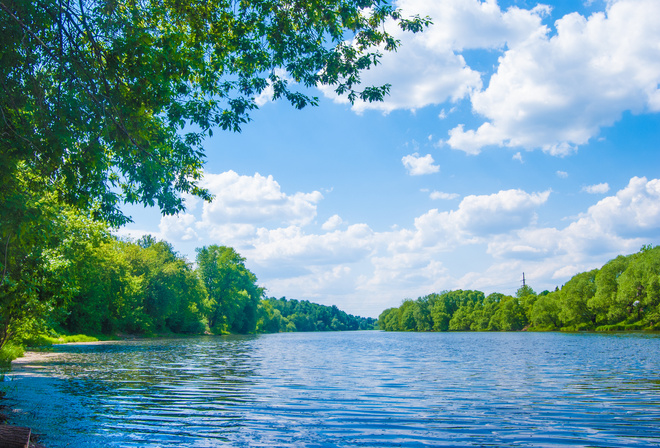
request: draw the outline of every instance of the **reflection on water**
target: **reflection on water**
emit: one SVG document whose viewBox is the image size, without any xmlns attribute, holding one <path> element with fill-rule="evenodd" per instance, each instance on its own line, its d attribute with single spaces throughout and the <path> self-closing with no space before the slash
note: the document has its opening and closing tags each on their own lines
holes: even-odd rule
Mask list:
<svg viewBox="0 0 660 448">
<path fill-rule="evenodd" d="M 18 411 L 11 423 L 33 427 L 48 447 L 125 447 L 308 446 L 312 447 L 353 446 L 660 446 L 660 337 L 653 335 L 540 334 L 529 333 L 402 333 L 354 332 L 134 341 L 103 345 L 57 347 L 59 355 L 42 364 L 44 374 L 35 377 L 33 368 L 15 372 L 8 391 Z"/>
</svg>

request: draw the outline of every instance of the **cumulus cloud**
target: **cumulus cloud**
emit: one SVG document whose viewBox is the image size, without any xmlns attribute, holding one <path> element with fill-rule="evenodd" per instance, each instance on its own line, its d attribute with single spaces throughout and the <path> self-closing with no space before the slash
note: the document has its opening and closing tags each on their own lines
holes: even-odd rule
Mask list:
<svg viewBox="0 0 660 448">
<path fill-rule="evenodd" d="M 425 249 L 442 250 L 449 250 L 463 244 L 470 244 L 478 242 L 482 239 L 498 233 L 506 233 L 532 224 L 536 219 L 535 209 L 545 203 L 550 195 L 550 191 L 539 193 L 527 193 L 521 190 L 506 190 L 490 195 L 471 195 L 464 198 L 456 210 L 442 212 L 437 209 L 430 210 L 414 220 L 414 229 L 402 229 L 390 238 L 389 248 L 396 252 Z"/>
<path fill-rule="evenodd" d="M 561 178 L 566 178 L 568 177 L 568 173 L 564 171 L 558 170 L 557 172 L 556 170 L 556 175 Z"/>
<path fill-rule="evenodd" d="M 608 184 L 609 183 L 601 183 L 597 184 L 583 187 L 582 191 L 592 194 L 603 194 L 608 192 L 610 188 Z"/>
<path fill-rule="evenodd" d="M 660 111 L 660 50 L 656 44 L 660 39 L 660 3 L 654 0 L 623 0 L 609 3 L 605 13 L 596 13 L 587 18 L 576 13 L 568 14 L 555 22 L 556 34 L 541 26 L 522 40 L 510 43 L 486 89 L 474 92 L 471 97 L 473 110 L 488 120 L 476 130 L 465 130 L 461 124 L 450 131 L 448 143 L 452 148 L 475 154 L 488 145 L 519 147 L 530 149 L 540 148 L 553 155 L 563 156 L 571 153 L 597 135 L 602 127 L 611 125 L 618 120 L 624 110 L 635 113 Z"/>
<path fill-rule="evenodd" d="M 587 211 L 579 215 L 564 228 L 525 228 L 508 235 L 499 235 L 488 244 L 488 252 L 498 258 L 535 261 L 546 264 L 552 271 L 546 273 L 549 277 L 560 278 L 572 275 L 582 270 L 593 268 L 603 264 L 603 256 L 607 257 L 637 251 L 642 244 L 660 237 L 660 180 L 634 177 L 625 188 L 589 207 Z"/>
<path fill-rule="evenodd" d="M 203 210 L 203 220 L 205 225 L 211 226 L 228 223 L 237 223 L 258 225 L 271 221 L 287 224 L 302 225 L 309 223 L 315 218 L 317 210 L 316 204 L 324 197 L 317 191 L 306 193 L 299 192 L 292 195 L 288 195 L 281 191 L 280 185 L 270 176 L 265 177 L 256 172 L 254 176 L 239 175 L 232 170 L 219 174 L 206 173 L 201 185 L 209 190 L 215 197 L 211 203 L 204 203 Z"/>
<path fill-rule="evenodd" d="M 164 236 L 164 238 L 171 240 L 179 240 L 184 241 L 193 240 L 197 240 L 198 236 L 194 228 L 194 226 L 196 219 L 194 215 L 187 213 L 179 213 L 178 215 L 166 216 L 162 216 L 159 226 L 160 234 Z"/>
<path fill-rule="evenodd" d="M 440 167 L 438 165 L 434 165 L 434 160 L 430 153 L 425 156 L 420 156 L 416 153 L 402 157 L 402 163 L 408 171 L 408 174 L 415 176 L 435 173 L 439 171 Z"/>
<path fill-rule="evenodd" d="M 534 210 L 547 201 L 551 191 L 536 193 L 528 193 L 518 189 L 511 189 L 488 195 L 471 195 L 464 198 L 459 206 L 458 210 L 450 213 L 451 219 L 457 222 L 460 227 L 476 235 L 489 235 L 528 225 L 534 221 L 535 217 Z"/>
<path fill-rule="evenodd" d="M 397 5 L 405 15 L 418 14 L 431 17 L 434 23 L 422 33 L 414 34 L 402 32 L 392 24 L 387 28 L 402 44 L 403 51 L 384 54 L 380 65 L 363 74 L 362 79 L 364 85 L 381 85 L 387 83 L 392 85 L 390 95 L 382 102 L 369 103 L 357 102 L 351 107 L 358 112 L 373 108 L 388 113 L 398 108 L 413 110 L 427 106 L 461 99 L 482 88 L 481 74 L 469 67 L 460 52 L 467 49 L 499 49 L 523 40 L 539 29 L 542 17 L 549 10 L 542 6 L 529 10 L 512 7 L 505 11 L 501 10 L 495 1 L 465 0 L 442 0 L 431 2 L 423 0 L 400 0 Z M 347 102 L 345 98 L 339 98 L 329 89 L 324 89 L 325 94 L 337 101 Z"/>
<path fill-rule="evenodd" d="M 342 218 L 338 215 L 336 214 L 331 217 L 322 225 L 322 229 L 328 231 L 333 230 L 339 227 L 343 222 Z"/>
<path fill-rule="evenodd" d="M 255 262 L 264 266 L 297 264 L 312 265 L 322 265 L 353 262 L 362 258 L 371 250 L 374 240 L 374 232 L 367 224 L 356 224 L 350 226 L 344 231 L 335 231 L 319 235 L 305 232 L 301 227 L 293 226 L 272 229 L 262 228 L 258 229 L 256 238 L 251 241 L 255 249 L 251 252 L 251 259 Z"/>
<path fill-rule="evenodd" d="M 622 253 L 630 253 L 660 237 L 660 180 L 634 177 L 625 188 L 598 201 L 560 227 L 538 226 L 537 214 L 547 203 L 552 191 L 528 192 L 518 189 L 502 190 L 492 194 L 466 196 L 457 205 L 446 211 L 432 209 L 418 215 L 409 225 L 378 231 L 365 223 L 348 225 L 336 214 L 322 224 L 322 231 L 315 231 L 316 207 L 320 206 L 322 198 L 318 193 L 284 192 L 273 178 L 259 175 L 240 176 L 230 171 L 218 175 L 208 174 L 205 183 L 229 210 L 224 213 L 207 211 L 211 203 L 177 216 L 161 218 L 161 235 L 174 243 L 228 244 L 236 248 L 249 262 L 249 266 L 272 295 L 312 299 L 325 303 L 334 303 L 350 312 L 374 315 L 388 306 L 397 305 L 403 297 L 415 297 L 443 289 L 478 288 L 487 291 L 506 289 L 499 286 L 508 278 L 516 290 L 520 274 L 524 271 L 535 287 L 554 288 L 553 282 L 561 283 L 577 272 L 601 266 L 607 259 Z M 444 199 L 455 198 L 450 193 L 434 192 Z M 455 267 L 467 259 L 471 260 L 468 267 Z M 478 257 L 465 256 L 477 249 Z"/>
</svg>

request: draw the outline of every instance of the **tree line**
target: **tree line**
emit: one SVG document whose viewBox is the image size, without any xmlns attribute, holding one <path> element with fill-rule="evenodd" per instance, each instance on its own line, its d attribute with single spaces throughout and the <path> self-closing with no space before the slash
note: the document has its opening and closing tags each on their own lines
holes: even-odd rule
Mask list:
<svg viewBox="0 0 660 448">
<path fill-rule="evenodd" d="M 269 298 L 261 301 L 257 326 L 258 331 L 270 333 L 278 332 L 341 331 L 370 330 L 375 329 L 376 319 L 355 316 L 338 309 L 336 305 L 328 306 L 312 303 L 306 300 L 299 301 L 295 299 L 288 300 L 284 297 L 279 299 Z"/>
<path fill-rule="evenodd" d="M 482 291 L 460 290 L 431 294 L 414 300 L 406 298 L 400 306 L 383 310 L 378 319 L 379 329 L 390 331 L 514 331 L 525 330 L 548 331 L 599 331 L 660 330 L 660 246 L 645 245 L 639 252 L 630 255 L 617 257 L 600 268 L 577 274 L 562 286 L 551 292 L 546 290 L 538 294 L 528 285 L 519 288 L 513 296 L 495 293 L 486 296 Z"/>
<path fill-rule="evenodd" d="M 292 331 L 330 331 L 372 329 L 375 321 L 349 315 L 335 307 L 327 307 L 305 301 L 265 298 L 265 289 L 257 285 L 257 278 L 245 265 L 245 260 L 231 247 L 213 245 L 197 248 L 195 265 L 177 253 L 169 243 L 145 236 L 135 241 L 119 239 L 103 224 L 75 213 L 64 207 L 41 200 L 42 210 L 52 218 L 44 238 L 53 240 L 52 245 L 44 240 L 35 254 L 33 241 L 13 245 L 12 249 L 1 254 L 11 282 L 5 282 L 5 293 L 0 301 L 0 348 L 12 340 L 19 342 L 32 339 L 39 334 L 61 334 L 114 335 L 265 333 Z"/>
</svg>

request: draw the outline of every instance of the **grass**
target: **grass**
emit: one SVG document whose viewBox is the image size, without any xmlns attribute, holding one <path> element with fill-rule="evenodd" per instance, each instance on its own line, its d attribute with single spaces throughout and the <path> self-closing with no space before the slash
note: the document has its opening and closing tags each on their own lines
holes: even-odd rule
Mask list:
<svg viewBox="0 0 660 448">
<path fill-rule="evenodd" d="M 0 350 L 0 367 L 7 368 L 11 365 L 11 361 L 24 355 L 24 350 L 22 346 L 14 344 L 10 342 L 3 346 Z"/>
<path fill-rule="evenodd" d="M 95 342 L 99 340 L 94 337 L 81 334 L 75 335 L 64 335 L 50 336 L 41 334 L 39 335 L 32 336 L 23 340 L 23 344 L 28 347 L 40 347 L 49 346 L 54 344 L 58 344 L 78 342 Z"/>
</svg>

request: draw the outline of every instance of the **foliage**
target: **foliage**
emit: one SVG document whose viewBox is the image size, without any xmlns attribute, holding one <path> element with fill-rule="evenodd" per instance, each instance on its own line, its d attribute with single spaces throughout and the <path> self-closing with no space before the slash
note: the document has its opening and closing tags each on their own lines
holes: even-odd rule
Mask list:
<svg viewBox="0 0 660 448">
<path fill-rule="evenodd" d="M 527 285 L 518 289 L 514 297 L 494 293 L 486 297 L 480 291 L 446 291 L 440 294 L 432 294 L 415 300 L 405 299 L 399 308 L 388 308 L 380 314 L 378 321 L 379 329 L 392 331 L 515 331 L 526 329 L 541 331 L 556 330 L 571 331 L 590 330 L 603 331 L 660 330 L 660 246 L 645 245 L 638 253 L 613 259 L 601 268 L 577 274 L 554 292 L 545 291 L 538 295 Z"/>
<path fill-rule="evenodd" d="M 94 216 L 119 225 L 127 220 L 119 208 L 122 202 L 156 205 L 167 215 L 183 209 L 180 192 L 210 198 L 198 184 L 204 159 L 203 140 L 215 128 L 237 131 L 249 120 L 257 96 L 270 92 L 273 99 L 283 98 L 299 109 L 318 100 L 305 93 L 310 86 L 330 86 L 350 100 L 378 101 L 388 92 L 388 86 L 358 88 L 361 72 L 377 64 L 382 50 L 395 51 L 399 43 L 386 32 L 383 24 L 393 22 L 405 30 L 417 32 L 430 22 L 424 18 L 403 19 L 398 11 L 382 0 L 326 0 L 322 2 L 266 0 L 213 0 L 185 2 L 166 0 L 114 0 L 44 1 L 2 0 L 0 4 L 0 118 L 2 182 L 12 178 L 21 163 L 28 165 L 34 176 L 57 189 L 59 201 L 93 212 Z"/>
<path fill-rule="evenodd" d="M 35 195 L 29 186 L 35 181 L 27 170 L 23 168 L 11 182 L 11 188 L 0 195 L 0 270 L 2 276 L 0 280 L 0 347 L 17 334 L 33 331 L 37 331 L 45 325 L 44 318 L 55 308 L 62 305 L 72 290 L 67 273 L 68 261 L 66 257 L 67 244 L 75 237 L 76 221 L 69 209 L 59 204 L 51 190 L 45 190 L 41 196 Z"/>
<path fill-rule="evenodd" d="M 20 339 L 21 345 L 27 347 L 38 347 L 49 346 L 55 344 L 59 344 L 83 342 L 98 342 L 98 338 L 82 334 L 72 335 L 60 335 L 54 332 L 49 332 L 52 334 L 36 334 L 28 335 Z"/>
<path fill-rule="evenodd" d="M 214 333 L 219 334 L 232 332 L 239 333 L 250 333 L 255 331 L 257 322 L 257 308 L 264 293 L 264 289 L 256 285 L 257 277 L 245 267 L 245 260 L 232 248 L 222 246 L 212 245 L 207 247 L 198 248 L 196 260 L 199 274 L 208 292 L 210 300 L 210 309 L 208 315 L 208 325 Z"/>
<path fill-rule="evenodd" d="M 257 332 L 262 333 L 293 332 L 334 331 L 374 330 L 375 319 L 355 316 L 348 314 L 334 306 L 326 306 L 313 303 L 305 300 L 299 301 L 295 299 L 288 300 L 283 297 L 279 299 L 273 298 L 265 299 L 261 301 L 258 312 Z"/>
<path fill-rule="evenodd" d="M 10 366 L 12 360 L 23 356 L 24 350 L 22 346 L 10 342 L 4 345 L 0 349 L 0 368 L 5 368 Z"/>
<path fill-rule="evenodd" d="M 206 329 L 204 314 L 208 305 L 208 296 L 203 284 L 190 264 L 175 253 L 169 244 L 146 238 L 138 243 L 111 239 L 79 247 L 72 259 L 71 269 L 75 272 L 77 290 L 66 307 L 59 313 L 57 325 L 67 332 L 91 334 L 113 334 L 119 332 L 145 334 L 169 332 L 182 333 L 201 333 Z"/>
</svg>

